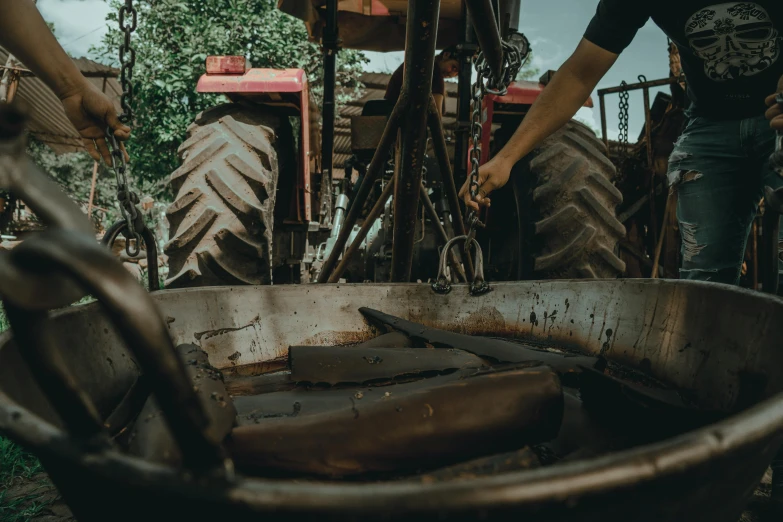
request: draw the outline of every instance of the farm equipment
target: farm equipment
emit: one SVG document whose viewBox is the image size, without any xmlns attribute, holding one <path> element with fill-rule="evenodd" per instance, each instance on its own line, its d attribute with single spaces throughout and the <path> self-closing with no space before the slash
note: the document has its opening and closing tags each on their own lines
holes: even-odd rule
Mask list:
<svg viewBox="0 0 783 522">
<path fill-rule="evenodd" d="M 492 2 L 444 0 L 439 9 L 414 3 L 384 1 L 367 4 L 282 0 L 278 8 L 303 20 L 312 38 L 323 42 L 325 81 L 322 128 L 310 94 L 303 70 L 249 69 L 243 57 L 209 57 L 197 91 L 225 94 L 231 102 L 203 112 L 188 131 L 188 139 L 180 148 L 183 164 L 170 178 L 176 198 L 168 211 L 171 238 L 165 248 L 171 265 L 167 287 L 308 282 L 435 280 L 440 250 L 451 237 L 473 233 L 488 258 L 484 267 L 489 280 L 568 277 L 601 278 L 621 276 L 626 266 L 618 256 L 618 242 L 626 233 L 614 213 L 623 196 L 612 184 L 617 171 L 606 156 L 606 147 L 590 129 L 574 121 L 516 166 L 532 176 L 513 176 L 518 181 L 496 194 L 491 211 L 465 222 L 456 190 L 472 171 L 490 158 L 492 133 L 497 148 L 507 140 L 548 81 L 548 74 L 539 82 L 513 81 L 530 48 L 526 38 L 517 32 L 519 1 Z M 363 175 L 357 188 L 334 174 L 335 56 L 340 47 L 387 51 L 406 49 L 404 90 L 397 104 L 371 101 L 352 120 L 352 162 Z M 430 79 L 435 48 L 457 45 L 461 63 L 453 168 L 441 123 L 430 107 Z M 472 275 L 470 256 L 451 256 L 451 280 Z M 477 65 L 479 84 L 471 85 L 471 64 Z M 431 151 L 425 155 L 428 128 Z M 401 22 L 407 8 L 407 31 Z"/>
<path fill-rule="evenodd" d="M 232 520 L 287 519 L 356 520 L 503 519 L 522 516 L 534 520 L 735 522 L 783 438 L 782 362 L 777 340 L 783 332 L 783 304 L 776 298 L 740 289 L 695 282 L 635 281 L 553 281 L 496 283 L 492 293 L 467 298 L 462 291 L 441 295 L 425 284 L 297 285 L 194 288 L 147 293 L 104 247 L 95 243 L 88 220 L 22 157 L 20 148 L 1 143 L 0 173 L 4 188 L 19 193 L 51 228 L 0 256 L 0 292 L 14 332 L 0 336 L 0 432 L 35 452 L 79 521 L 200 519 L 219 517 Z M 560 383 L 596 379 L 606 366 L 634 368 L 648 380 L 663 380 L 686 393 L 693 411 L 723 411 L 729 416 L 694 429 L 598 457 L 591 454 L 537 468 L 528 449 L 417 475 L 294 479 L 285 475 L 255 476 L 258 467 L 267 472 L 303 465 L 309 472 L 362 471 L 353 461 L 379 468 L 432 465 L 455 453 L 468 460 L 489 450 L 448 435 L 435 445 L 425 430 L 400 431 L 399 425 L 430 426 L 511 448 L 520 440 L 499 435 L 516 433 L 532 444 L 561 431 L 578 442 L 585 434 L 557 424 L 574 399 L 561 396 Z M 384 371 L 384 364 L 394 364 L 394 350 L 406 351 L 397 366 L 404 375 L 433 368 L 455 368 L 459 370 L 408 383 L 367 384 L 362 388 L 298 388 L 294 378 L 339 383 L 353 372 Z M 335 349 L 321 344 L 398 343 L 385 336 L 373 339 L 385 326 L 401 332 L 406 348 L 345 347 L 345 362 L 327 367 L 318 362 L 319 351 L 334 354 Z M 639 391 L 641 386 L 620 384 L 629 374 L 621 374 L 600 396 L 653 404 L 670 403 L 679 396 Z M 399 442 L 427 440 L 431 451 L 416 459 L 417 444 L 399 446 Z M 89 293 L 99 301 L 50 312 Z M 550 365 L 506 368 L 498 364 L 539 359 Z M 19 132 L 0 125 L 0 139 L 19 144 Z M 331 429 L 313 445 L 308 426 Z M 308 412 L 322 396 L 328 417 Z M 301 426 L 282 439 L 267 429 Z M 328 460 L 302 459 L 303 452 L 326 452 Z M 268 406 L 249 410 L 242 401 L 264 399 Z M 267 404 L 279 392 L 297 399 Z M 369 431 L 365 437 L 349 430 L 358 422 Z M 483 416 L 503 431 L 481 429 Z M 611 408 L 605 412 L 615 422 L 626 417 Z M 390 432 L 372 434 L 375 419 Z M 268 436 L 273 447 L 252 442 Z M 394 451 L 403 451 L 407 460 L 394 459 Z M 479 391 L 455 402 L 455 395 Z M 423 340 L 436 348 L 414 347 Z"/>
<path fill-rule="evenodd" d="M 735 522 L 783 439 L 782 357 L 776 342 L 783 332 L 783 302 L 763 294 L 708 283 L 635 280 L 500 282 L 490 294 L 481 289 L 483 248 L 493 268 L 493 216 L 481 216 L 488 228 L 476 229 L 455 210 L 448 221 L 429 209 L 420 178 L 428 118 L 446 199 L 454 210 L 455 186 L 439 125 L 433 125 L 429 86 L 439 8 L 438 0 L 409 0 L 407 25 L 409 76 L 351 206 L 338 194 L 331 230 L 309 225 L 332 185 L 308 174 L 309 128 L 300 118 L 300 162 L 287 165 L 281 144 L 296 144 L 287 117 L 309 113 L 306 83 L 301 71 L 208 75 L 201 80 L 244 98 L 254 82 L 259 106 L 236 103 L 204 114 L 183 148 L 186 162 L 175 178 L 180 190 L 169 214 L 177 225 L 171 244 L 183 267 L 169 284 L 188 279 L 205 284 L 230 276 L 233 282 L 269 282 L 277 254 L 285 266 L 302 264 L 310 234 L 332 235 L 333 246 L 317 278 L 335 276 L 323 267 L 338 260 L 367 196 L 383 177 L 398 130 L 402 137 L 393 164 L 396 179 L 381 185 L 387 196 L 394 191 L 392 281 L 410 278 L 419 194 L 434 225 L 453 229 L 476 247 L 475 265 L 462 250 L 457 260 L 474 284 L 448 292 L 448 247 L 439 255 L 442 280 L 434 284 L 273 285 L 217 286 L 146 292 L 93 235 L 90 223 L 24 156 L 23 117 L 0 105 L 0 187 L 23 199 L 50 228 L 0 256 L 0 294 L 13 331 L 0 335 L 0 432 L 34 452 L 79 520 L 291 520 L 527 519 L 552 521 Z M 532 259 L 532 271 L 597 276 L 620 266 L 598 221 L 574 224 L 588 208 L 609 227 L 605 202 L 619 199 L 607 177 L 615 168 L 599 155 L 601 142 L 572 124 L 524 165 L 546 182 L 537 187 L 511 187 L 507 204 L 512 207 L 530 196 L 541 213 L 553 208 L 534 230 L 542 238 L 557 224 L 562 244 L 549 243 L 550 255 Z M 563 438 L 554 453 L 572 456 L 584 433 L 565 422 L 570 411 L 579 426 L 587 389 L 604 414 L 600 421 L 633 428 L 651 412 L 665 432 L 673 419 L 701 422 L 626 447 L 545 463 L 526 446 Z M 508 49 L 495 29 L 481 44 L 492 90 Z M 468 1 L 475 20 L 495 20 L 488 3 Z M 522 117 L 503 104 L 510 91 L 489 101 L 495 114 Z M 521 248 L 502 257 L 509 273 L 523 265 Z M 210 66 L 230 73 L 242 61 L 213 59 Z M 546 198 L 559 189 L 565 215 Z M 484 152 L 476 124 L 473 157 Z M 87 294 L 98 302 L 69 307 Z M 370 216 L 387 207 L 379 197 Z M 185 252 L 210 234 L 211 242 Z M 566 397 L 564 386 L 583 395 Z"/>
</svg>

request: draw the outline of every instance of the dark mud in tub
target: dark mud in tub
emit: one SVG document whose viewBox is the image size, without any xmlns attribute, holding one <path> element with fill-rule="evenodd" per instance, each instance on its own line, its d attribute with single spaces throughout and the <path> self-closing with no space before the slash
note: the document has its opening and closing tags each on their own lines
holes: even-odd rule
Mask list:
<svg viewBox="0 0 783 522">
<path fill-rule="evenodd" d="M 721 419 L 726 413 L 698 410 L 676 389 L 639 371 L 551 341 L 470 336 L 433 328 L 371 310 L 361 310 L 381 335 L 357 344 L 289 347 L 287 356 L 253 367 L 231 368 L 224 375 L 226 392 L 237 412 L 236 422 L 226 443 L 237 469 L 250 476 L 357 482 L 412 480 L 427 483 L 454 481 L 530 469 L 597 457 L 669 438 Z"/>
</svg>

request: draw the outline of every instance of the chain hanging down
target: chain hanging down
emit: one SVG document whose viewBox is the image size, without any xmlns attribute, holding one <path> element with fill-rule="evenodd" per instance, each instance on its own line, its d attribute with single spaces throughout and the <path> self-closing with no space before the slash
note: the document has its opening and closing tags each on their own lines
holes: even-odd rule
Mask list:
<svg viewBox="0 0 783 522">
<path fill-rule="evenodd" d="M 503 41 L 504 61 L 501 78 L 493 78 L 492 70 L 481 51 L 473 57 L 473 63 L 476 73 L 476 79 L 471 88 L 472 103 L 471 132 L 472 146 L 470 153 L 471 172 L 470 177 L 470 196 L 476 202 L 478 198 L 480 186 L 479 171 L 482 153 L 482 139 L 483 135 L 482 120 L 482 108 L 484 94 L 490 94 L 500 96 L 505 96 L 509 86 L 515 79 L 531 49 L 527 40 L 523 37 L 523 45 L 518 47 Z M 477 212 L 471 210 L 468 214 L 466 221 L 468 228 L 466 250 L 475 236 L 477 228 L 483 228 L 484 224 L 480 220 Z"/>
<path fill-rule="evenodd" d="M 110 127 L 105 131 L 107 144 L 111 150 L 112 160 L 112 169 L 115 174 L 117 182 L 117 198 L 126 229 L 123 234 L 126 238 L 126 253 L 131 257 L 135 257 L 140 253 L 141 232 L 145 227 L 142 214 L 135 205 L 139 203 L 139 196 L 129 188 L 127 178 L 127 162 L 125 156 Z M 131 37 L 137 26 L 137 12 L 133 5 L 132 0 L 125 0 L 119 11 L 119 25 L 124 37 L 119 49 L 119 59 L 121 66 L 120 80 L 122 88 L 121 102 L 122 112 L 118 119 L 126 125 L 132 122 L 133 87 L 132 82 L 136 56 L 135 50 L 131 45 Z"/>
<path fill-rule="evenodd" d="M 629 99 L 630 95 L 627 89 L 628 85 L 626 81 L 622 81 L 621 85 L 623 89 L 619 95 L 619 112 L 618 116 L 619 120 L 619 136 L 618 140 L 620 144 L 619 165 L 623 164 L 627 158 L 628 154 L 628 142 L 629 120 Z"/>
</svg>

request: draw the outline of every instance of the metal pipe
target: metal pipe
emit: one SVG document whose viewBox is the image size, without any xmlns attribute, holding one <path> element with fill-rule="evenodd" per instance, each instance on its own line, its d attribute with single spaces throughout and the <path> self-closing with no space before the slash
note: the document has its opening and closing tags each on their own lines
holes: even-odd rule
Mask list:
<svg viewBox="0 0 783 522">
<path fill-rule="evenodd" d="M 602 89 L 598 90 L 597 93 L 600 97 L 609 94 L 613 94 L 633 90 L 663 86 L 679 83 L 680 79 L 676 77 L 670 78 L 649 81 L 645 81 L 626 85 L 628 86 L 620 86 Z"/>
<path fill-rule="evenodd" d="M 499 30 L 494 10 L 492 6 L 492 0 L 465 0 L 465 4 L 470 15 L 481 50 L 485 59 L 491 70 L 494 79 L 500 79 L 502 75 L 504 57 Z"/>
<path fill-rule="evenodd" d="M 10 299 L 4 299 L 4 307 L 19 347 L 19 352 L 33 376 L 63 422 L 68 431 L 81 440 L 90 439 L 100 434 L 103 430 L 103 424 L 99 413 L 93 401 L 69 369 L 63 349 L 56 340 L 52 328 L 48 327 L 49 312 L 37 311 L 26 311 L 15 305 Z"/>
<path fill-rule="evenodd" d="M 390 116 L 382 137 L 357 193 L 352 202 L 343 226 L 331 252 L 327 258 L 317 279 L 317 283 L 326 283 L 340 256 L 347 242 L 349 236 L 358 218 L 364 204 L 375 182 L 379 177 L 388 159 L 389 152 L 396 139 L 403 111 L 407 106 L 407 94 L 402 92 Z"/>
<path fill-rule="evenodd" d="M 667 197 L 663 219 L 664 223 L 664 227 L 661 232 L 660 236 L 657 241 L 655 251 L 651 276 L 652 280 L 658 278 L 658 272 L 662 250 L 664 240 L 667 228 L 666 225 L 670 211 L 673 194 L 671 191 Z"/>
<path fill-rule="evenodd" d="M 201 471 L 211 470 L 224 464 L 226 457 L 222 447 L 222 440 L 212 440 L 209 428 L 210 422 L 188 376 L 183 362 L 177 355 L 166 325 L 149 295 L 103 246 L 87 235 L 59 230 L 48 230 L 24 242 L 11 252 L 13 263 L 34 267 L 36 271 L 57 273 L 68 277 L 84 288 L 99 301 L 127 347 L 134 355 L 142 371 L 150 380 L 151 387 L 169 427 L 181 450 L 185 467 Z M 4 299 L 18 305 L 16 296 L 3 295 Z M 21 329 L 14 327 L 15 333 Z"/>
<path fill-rule="evenodd" d="M 602 140 L 606 147 L 608 153 L 609 147 L 608 135 L 607 128 L 607 118 L 605 100 L 605 95 L 599 92 L 599 101 L 601 118 Z"/>
<path fill-rule="evenodd" d="M 408 97 L 404 115 L 405 124 L 402 128 L 399 165 L 394 197 L 394 227 L 391 277 L 393 282 L 406 282 L 410 280 L 414 240 L 422 174 L 422 167 L 426 146 L 428 109 L 431 98 L 434 63 L 440 6 L 440 0 L 409 0 L 406 30 L 406 47 L 403 83 L 403 91 Z"/>
<path fill-rule="evenodd" d="M 467 161 L 469 146 L 469 135 L 471 112 L 472 58 L 477 49 L 473 27 L 467 9 L 463 9 L 463 14 L 460 25 L 460 30 L 464 41 L 458 45 L 458 57 L 460 65 L 458 76 L 458 86 L 455 137 L 454 173 L 453 179 L 461 185 L 467 178 Z M 453 213 L 462 214 L 454 208 Z"/>
<path fill-rule="evenodd" d="M 331 236 L 336 238 L 340 232 L 345 219 L 345 214 L 348 207 L 349 199 L 346 194 L 339 194 L 336 199 L 335 210 L 332 227 Z"/>
<path fill-rule="evenodd" d="M 652 234 L 653 244 L 658 245 L 658 235 L 664 235 L 658 225 L 657 215 L 655 203 L 655 174 L 653 170 L 652 130 L 650 99 L 649 86 L 644 86 L 643 90 L 645 121 L 645 134 L 646 146 L 647 166 L 649 178 L 650 226 L 650 230 Z M 663 226 L 666 226 L 666 218 L 665 216 Z"/>
<path fill-rule="evenodd" d="M 421 196 L 422 204 L 427 214 L 432 222 L 443 245 L 447 245 L 450 239 L 444 227 L 441 223 L 437 212 L 430 198 L 426 188 L 422 182 L 421 189 Z M 462 269 L 458 259 L 452 250 L 448 251 L 449 261 L 454 275 L 462 282 L 467 282 L 466 275 Z"/>
<path fill-rule="evenodd" d="M 327 283 L 337 283 L 347 267 L 349 262 L 359 249 L 373 225 L 380 215 L 392 194 L 395 184 L 394 177 L 386 186 L 381 195 L 360 228 L 351 244 L 343 255 L 342 259 L 329 278 Z"/>
<path fill-rule="evenodd" d="M 333 166 L 335 110 L 336 57 L 339 49 L 338 44 L 337 9 L 338 0 L 326 0 L 326 24 L 323 35 L 324 88 L 322 110 L 323 115 L 322 132 L 322 176 L 331 181 Z"/>
<path fill-rule="evenodd" d="M 429 108 L 428 126 L 431 134 L 434 151 L 438 161 L 444 188 L 450 209 L 454 226 L 458 235 L 466 235 L 466 230 L 454 178 L 448 156 L 448 152 L 441 120 L 436 107 L 434 99 L 431 97 Z M 467 272 L 472 280 L 474 270 L 471 255 L 466 252 L 465 257 Z"/>
</svg>

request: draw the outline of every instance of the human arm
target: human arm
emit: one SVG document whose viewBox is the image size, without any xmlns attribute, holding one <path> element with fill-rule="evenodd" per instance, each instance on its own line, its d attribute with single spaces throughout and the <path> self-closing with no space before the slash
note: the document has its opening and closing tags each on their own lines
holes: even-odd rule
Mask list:
<svg viewBox="0 0 783 522">
<path fill-rule="evenodd" d="M 480 189 L 478 199 L 481 206 L 489 206 L 490 200 L 486 196 L 507 183 L 512 168 L 519 160 L 527 155 L 541 142 L 568 122 L 584 104 L 600 80 L 617 60 L 617 55 L 583 39 L 573 54 L 557 72 L 530 109 L 517 130 L 506 145 L 487 163 L 480 168 L 479 175 Z M 477 210 L 479 206 L 470 196 L 470 180 L 466 180 L 459 194 L 470 209 Z"/>
<path fill-rule="evenodd" d="M 116 137 L 121 140 L 129 139 L 131 129 L 119 122 L 114 105 L 108 97 L 86 80 L 59 44 L 31 0 L 0 0 L 0 42 L 41 80 L 48 85 L 61 101 L 67 116 L 82 137 L 85 147 L 94 159 L 99 160 L 101 156 L 110 164 L 111 158 L 104 136 L 106 126 L 111 127 Z"/>
</svg>

